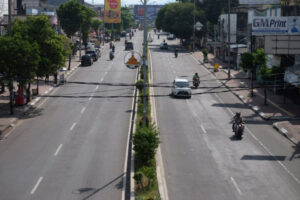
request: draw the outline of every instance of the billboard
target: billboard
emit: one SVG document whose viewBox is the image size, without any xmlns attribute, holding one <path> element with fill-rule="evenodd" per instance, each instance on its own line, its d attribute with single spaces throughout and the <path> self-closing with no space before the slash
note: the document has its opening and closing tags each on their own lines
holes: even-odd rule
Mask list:
<svg viewBox="0 0 300 200">
<path fill-rule="evenodd" d="M 296 54 L 294 55 L 300 54 L 300 35 L 280 35 L 276 36 L 265 36 L 265 45 L 264 47 L 265 53 L 270 54 L 287 55 L 291 55 Z"/>
<path fill-rule="evenodd" d="M 261 5 L 276 4 L 280 4 L 280 0 L 239 0 L 239 4 L 244 5 Z"/>
<path fill-rule="evenodd" d="M 147 18 L 151 20 L 155 20 L 156 16 L 157 16 L 158 12 L 163 6 L 164 5 L 147 5 L 147 9 L 146 7 L 147 13 Z M 135 20 L 143 20 L 144 18 L 144 6 L 142 5 L 135 5 L 134 8 L 134 14 Z"/>
<path fill-rule="evenodd" d="M 121 23 L 121 0 L 105 0 L 105 10 L 104 23 Z"/>
<path fill-rule="evenodd" d="M 252 22 L 252 35 L 300 35 L 300 17 L 298 16 L 290 16 L 288 17 L 253 17 Z"/>
</svg>

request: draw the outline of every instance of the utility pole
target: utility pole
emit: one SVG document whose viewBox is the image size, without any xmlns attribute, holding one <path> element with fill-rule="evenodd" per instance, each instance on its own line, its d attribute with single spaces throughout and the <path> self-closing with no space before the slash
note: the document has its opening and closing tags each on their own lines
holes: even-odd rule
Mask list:
<svg viewBox="0 0 300 200">
<path fill-rule="evenodd" d="M 147 38 L 147 21 L 146 17 L 147 17 L 146 11 L 147 7 L 147 0 L 144 0 L 144 29 L 143 48 L 143 77 L 144 81 L 143 94 L 144 92 L 143 99 L 143 114 L 144 120 L 145 126 L 147 122 L 146 119 L 146 87 L 146 56 Z"/>
<path fill-rule="evenodd" d="M 13 85 L 13 77 L 8 77 L 9 81 L 9 85 L 10 97 L 10 114 L 13 115 L 14 113 L 14 104 L 13 100 L 14 102 Z M 11 25 L 11 0 L 8 0 L 8 32 L 9 36 L 12 36 Z"/>
<path fill-rule="evenodd" d="M 193 19 L 193 51 L 195 51 L 195 9 L 196 5 L 195 7 L 195 1 L 197 0 L 194 0 L 194 4 Z"/>
<path fill-rule="evenodd" d="M 230 0 L 228 0 L 228 80 L 232 79 L 231 78 L 230 73 L 230 59 L 231 57 L 230 52 L 231 48 L 230 47 L 231 40 L 230 27 L 231 29 L 230 24 L 230 11 L 231 13 L 230 8 Z"/>
</svg>

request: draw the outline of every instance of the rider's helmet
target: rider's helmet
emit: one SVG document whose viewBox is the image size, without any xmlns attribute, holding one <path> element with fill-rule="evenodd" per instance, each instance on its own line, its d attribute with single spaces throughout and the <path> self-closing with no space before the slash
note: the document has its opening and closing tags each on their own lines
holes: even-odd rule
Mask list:
<svg viewBox="0 0 300 200">
<path fill-rule="evenodd" d="M 198 76 L 198 73 L 196 71 L 195 76 Z"/>
<path fill-rule="evenodd" d="M 240 112 L 236 112 L 236 116 L 239 117 L 240 117 L 241 113 Z"/>
</svg>

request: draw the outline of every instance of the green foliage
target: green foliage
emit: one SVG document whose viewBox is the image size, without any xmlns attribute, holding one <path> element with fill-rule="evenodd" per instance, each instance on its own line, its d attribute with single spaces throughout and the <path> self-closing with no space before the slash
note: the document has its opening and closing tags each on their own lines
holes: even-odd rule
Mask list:
<svg viewBox="0 0 300 200">
<path fill-rule="evenodd" d="M 62 36 L 58 36 L 56 32 L 51 28 L 51 24 L 48 17 L 44 15 L 38 16 L 31 16 L 27 17 L 24 21 L 19 20 L 15 20 L 13 24 L 12 29 L 13 36 L 17 36 L 32 43 L 37 43 L 39 50 L 39 55 L 40 59 L 39 61 L 39 65 L 36 71 L 36 75 L 40 77 L 50 74 L 54 73 L 58 68 L 60 66 L 64 65 L 65 60 L 66 56 L 69 51 L 69 49 L 65 44 L 66 37 Z"/>
<path fill-rule="evenodd" d="M 261 67 L 265 65 L 266 65 L 267 59 L 267 57 L 265 53 L 264 54 L 264 49 L 259 49 L 260 48 L 256 49 L 256 50 L 253 55 L 254 57 L 254 64 Z"/>
<path fill-rule="evenodd" d="M 20 36 L 0 36 L 0 59 L 1 73 L 3 73 L 5 77 L 9 78 L 13 78 L 18 81 L 21 86 L 22 86 L 29 82 L 34 78 L 37 67 L 40 60 L 39 53 L 39 49 L 37 43 L 31 43 L 27 40 L 23 40 Z"/>
<path fill-rule="evenodd" d="M 134 24 L 134 19 L 132 13 L 131 13 L 129 8 L 125 7 L 122 7 L 121 10 L 121 21 L 122 29 L 124 30 L 133 26 Z"/>
<path fill-rule="evenodd" d="M 91 9 L 85 6 L 82 6 L 81 9 L 81 14 L 80 12 L 81 20 L 81 30 L 83 43 L 87 43 L 91 26 L 91 20 L 94 15 L 95 17 L 95 12 Z"/>
<path fill-rule="evenodd" d="M 139 79 L 136 83 L 136 87 L 140 90 L 142 90 L 144 86 L 144 80 L 143 79 Z"/>
<path fill-rule="evenodd" d="M 202 52 L 205 58 L 206 57 L 208 56 L 208 50 L 204 48 L 203 50 L 202 48 Z"/>
<path fill-rule="evenodd" d="M 60 5 L 58 9 L 56 10 L 60 25 L 69 38 L 70 37 L 80 30 L 80 27 L 82 20 L 81 14 L 82 6 L 80 3 L 74 0 L 70 0 L 72 1 L 69 1 Z"/>
<path fill-rule="evenodd" d="M 183 39 L 188 39 L 192 36 L 193 32 L 194 5 L 191 3 L 170 3 L 172 4 L 168 4 L 161 9 L 159 10 L 157 18 L 155 24 L 156 24 L 156 28 L 164 30 L 164 31 L 172 33 L 176 35 L 176 37 Z M 206 21 L 204 13 L 202 10 L 196 10 L 195 15 L 195 20 L 200 22 L 203 23 Z"/>
<path fill-rule="evenodd" d="M 156 150 L 159 144 L 158 131 L 154 125 L 150 125 L 149 127 L 143 126 L 137 129 L 133 137 L 134 150 L 136 153 L 137 158 L 143 163 L 147 164 L 154 158 Z"/>
<path fill-rule="evenodd" d="M 241 61 L 240 65 L 243 69 L 245 72 L 249 70 L 251 71 L 255 70 L 254 60 L 254 56 L 253 54 L 249 52 L 246 52 L 242 54 L 241 57 Z"/>
<path fill-rule="evenodd" d="M 93 28 L 97 35 L 98 37 L 98 31 L 103 23 L 104 22 L 98 19 L 92 19 L 91 22 L 91 27 Z"/>
</svg>

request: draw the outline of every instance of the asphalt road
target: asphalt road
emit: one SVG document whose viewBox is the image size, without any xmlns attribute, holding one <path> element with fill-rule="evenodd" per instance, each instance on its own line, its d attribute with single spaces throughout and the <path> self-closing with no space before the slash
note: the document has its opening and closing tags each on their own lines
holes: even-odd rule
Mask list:
<svg viewBox="0 0 300 200">
<path fill-rule="evenodd" d="M 162 158 L 168 197 L 172 200 L 194 199 L 213 200 L 252 200 L 256 199 L 275 200 L 287 199 L 292 200 L 300 200 L 300 160 L 293 144 L 275 131 L 269 122 L 263 121 L 252 111 L 245 106 L 188 53 L 179 51 L 178 59 L 174 57 L 174 51 L 159 50 L 159 43 L 167 37 L 161 36 L 159 41 L 156 36 L 150 46 L 153 68 L 153 81 L 158 125 L 160 132 Z M 201 78 L 200 88 L 192 90 L 193 95 L 191 99 L 177 99 L 170 96 L 172 82 L 176 76 L 184 77 L 191 81 L 194 72 L 198 72 Z M 243 140 L 232 139 L 231 120 L 235 111 L 240 111 L 246 122 L 246 127 Z M 167 41 L 171 47 L 180 41 Z"/>
<path fill-rule="evenodd" d="M 125 158 L 127 150 L 128 134 L 132 105 L 134 90 L 134 85 L 137 71 L 125 67 L 124 62 L 124 38 L 119 42 L 115 42 L 115 60 L 109 61 L 108 45 L 104 50 L 100 59 L 90 67 L 79 67 L 71 76 L 66 84 L 56 89 L 50 94 L 44 97 L 37 110 L 24 118 L 20 124 L 16 127 L 6 140 L 0 143 L 0 199 L 7 200 L 32 199 L 37 200 L 112 199 L 122 199 Z M 142 39 L 142 32 L 137 32 L 133 40 L 136 47 L 141 47 Z"/>
</svg>

